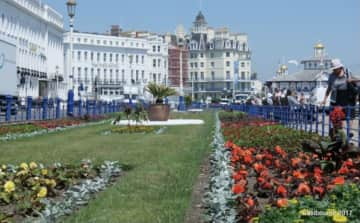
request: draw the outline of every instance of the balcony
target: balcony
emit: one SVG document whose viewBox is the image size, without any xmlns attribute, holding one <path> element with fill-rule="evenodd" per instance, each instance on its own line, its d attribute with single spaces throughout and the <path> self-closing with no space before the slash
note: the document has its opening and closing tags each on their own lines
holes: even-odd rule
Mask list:
<svg viewBox="0 0 360 223">
<path fill-rule="evenodd" d="M 201 79 L 197 78 L 199 79 L 195 79 L 192 81 L 190 80 L 186 81 L 191 84 L 192 82 L 197 83 L 209 83 L 220 82 L 224 83 L 231 82 L 231 84 L 234 80 L 233 79 L 229 79 L 221 78 L 223 79 L 218 78 L 212 79 L 211 78 Z M 254 80 L 246 79 L 238 79 L 237 82 L 240 83 L 248 83 L 253 81 Z"/>
</svg>

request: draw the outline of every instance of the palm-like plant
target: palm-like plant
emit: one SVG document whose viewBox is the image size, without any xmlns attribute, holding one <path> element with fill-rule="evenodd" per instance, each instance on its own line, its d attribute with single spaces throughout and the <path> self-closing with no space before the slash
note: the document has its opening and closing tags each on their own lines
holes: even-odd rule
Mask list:
<svg viewBox="0 0 360 223">
<path fill-rule="evenodd" d="M 155 104 L 162 104 L 164 100 L 165 97 L 171 96 L 176 94 L 176 91 L 173 89 L 164 85 L 159 85 L 155 83 L 149 83 L 147 87 L 147 91 L 153 95 L 153 96 L 156 100 Z"/>
</svg>

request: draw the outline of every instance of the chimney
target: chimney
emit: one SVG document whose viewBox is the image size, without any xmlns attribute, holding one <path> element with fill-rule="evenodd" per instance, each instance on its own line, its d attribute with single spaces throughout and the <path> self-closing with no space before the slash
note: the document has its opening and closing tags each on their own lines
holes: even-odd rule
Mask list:
<svg viewBox="0 0 360 223">
<path fill-rule="evenodd" d="M 112 25 L 111 28 L 111 36 L 120 36 L 120 34 L 122 30 L 121 30 L 119 25 Z"/>
</svg>

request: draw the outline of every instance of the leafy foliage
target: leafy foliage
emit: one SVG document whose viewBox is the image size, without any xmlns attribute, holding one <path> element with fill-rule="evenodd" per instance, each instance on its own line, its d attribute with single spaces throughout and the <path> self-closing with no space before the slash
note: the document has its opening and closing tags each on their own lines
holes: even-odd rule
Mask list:
<svg viewBox="0 0 360 223">
<path fill-rule="evenodd" d="M 164 85 L 159 85 L 155 83 L 149 83 L 147 87 L 147 91 L 152 94 L 155 99 L 157 104 L 162 104 L 165 98 L 169 96 L 175 95 L 176 93 L 177 92 L 173 89 Z"/>
</svg>

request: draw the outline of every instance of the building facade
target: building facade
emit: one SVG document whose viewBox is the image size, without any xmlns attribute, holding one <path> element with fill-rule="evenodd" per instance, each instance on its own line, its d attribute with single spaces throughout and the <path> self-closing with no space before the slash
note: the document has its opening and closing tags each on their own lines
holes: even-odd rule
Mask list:
<svg viewBox="0 0 360 223">
<path fill-rule="evenodd" d="M 145 90 L 146 85 L 150 82 L 153 82 L 165 84 L 168 73 L 168 46 L 162 37 L 158 35 L 145 32 L 124 32 L 113 27 L 111 34 L 73 33 L 73 39 L 74 49 L 72 55 L 72 69 L 66 64 L 65 68 L 68 72 L 67 80 L 72 84 L 68 86 L 73 87 L 75 95 L 75 100 L 90 98 L 100 99 L 109 101 L 114 100 L 120 100 L 124 98 L 130 98 L 147 97 Z M 65 61 L 68 62 L 70 53 L 69 44 L 69 33 L 64 34 Z"/>
<path fill-rule="evenodd" d="M 189 51 L 189 83 L 192 89 L 192 94 L 195 99 L 204 99 L 208 97 L 216 98 L 225 97 L 231 97 L 235 87 L 235 94 L 251 94 L 254 90 L 255 84 L 251 76 L 251 52 L 248 45 L 248 36 L 244 34 L 231 33 L 227 28 L 215 29 L 209 27 L 203 14 L 200 11 L 193 24 L 191 33 L 187 38 L 187 44 Z"/>
<path fill-rule="evenodd" d="M 324 97 L 327 86 L 328 77 L 331 72 L 330 68 L 332 59 L 326 54 L 325 47 L 322 43 L 319 43 L 314 46 L 314 53 L 312 57 L 301 61 L 303 68 L 302 70 L 292 74 L 288 74 L 288 69 L 286 65 L 281 65 L 278 70 L 276 76 L 271 80 L 267 81 L 266 85 L 273 91 L 277 89 L 284 91 L 284 90 L 289 89 L 298 94 L 303 93 L 307 99 L 311 100 L 315 104 L 319 103 Z"/>
<path fill-rule="evenodd" d="M 168 70 L 169 75 L 168 80 L 168 86 L 176 89 L 181 94 L 181 85 L 183 88 L 183 92 L 189 92 L 188 86 L 189 82 L 188 83 L 189 72 L 188 67 L 189 51 L 184 41 L 184 36 L 180 34 L 181 35 L 172 35 L 168 34 L 164 37 L 169 44 L 168 57 L 169 55 L 168 64 Z M 181 84 L 182 81 L 182 86 Z"/>
<path fill-rule="evenodd" d="M 64 68 L 63 55 L 63 16 L 47 5 L 42 3 L 41 0 L 0 0 L 0 38 L 10 38 L 14 40 L 16 44 L 16 60 L 17 72 L 9 75 L 17 75 L 18 79 L 18 96 L 22 97 L 31 96 L 34 98 L 45 97 L 53 98 L 58 97 L 65 98 L 67 89 L 63 73 Z"/>
</svg>

